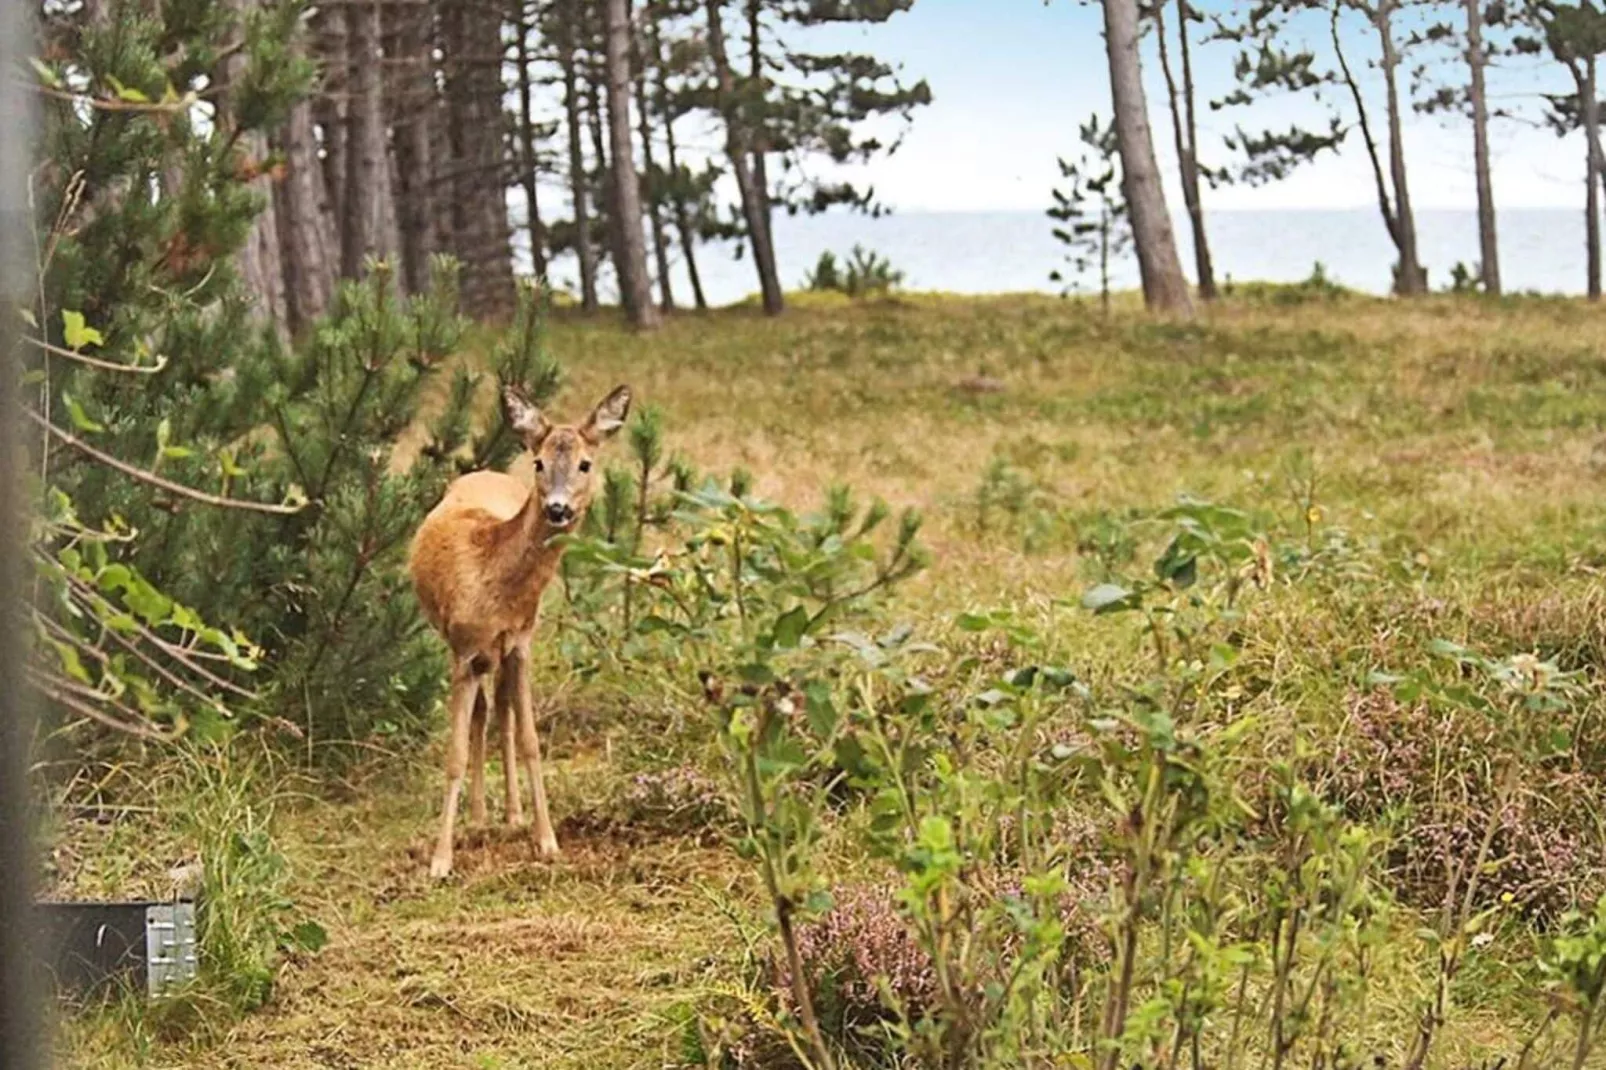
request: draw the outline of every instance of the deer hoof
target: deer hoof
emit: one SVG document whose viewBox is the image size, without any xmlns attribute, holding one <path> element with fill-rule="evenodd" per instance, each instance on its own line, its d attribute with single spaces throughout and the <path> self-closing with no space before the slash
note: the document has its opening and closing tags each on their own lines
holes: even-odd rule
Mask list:
<svg viewBox="0 0 1606 1070">
<path fill-rule="evenodd" d="M 444 879 L 452 873 L 452 859 L 450 855 L 444 856 L 438 855 L 432 858 L 429 870 L 431 878 L 438 880 Z"/>
<path fill-rule="evenodd" d="M 546 835 L 536 837 L 536 853 L 538 858 L 543 861 L 556 861 L 560 856 L 559 846 L 554 835 L 550 831 Z"/>
</svg>

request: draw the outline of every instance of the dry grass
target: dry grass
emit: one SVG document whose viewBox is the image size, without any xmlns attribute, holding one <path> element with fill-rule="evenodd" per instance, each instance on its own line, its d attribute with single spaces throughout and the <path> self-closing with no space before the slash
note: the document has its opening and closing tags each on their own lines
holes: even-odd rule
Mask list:
<svg viewBox="0 0 1606 1070">
<path fill-rule="evenodd" d="M 1606 313 L 1576 302 L 1427 300 L 1411 306 L 1355 298 L 1290 306 L 1231 301 L 1182 326 L 1050 299 L 911 297 L 880 303 L 805 302 L 774 323 L 745 310 L 676 318 L 652 337 L 560 315 L 550 338 L 571 379 L 556 407 L 567 417 L 623 381 L 665 413 L 670 446 L 705 470 L 752 469 L 759 494 L 805 508 L 832 482 L 924 509 L 937 564 L 900 596 L 899 611 L 936 626 L 968 606 L 1014 605 L 1056 625 L 1055 644 L 1086 664 L 1127 649 L 1050 601 L 1079 593 L 1088 563 L 1077 545 L 1098 515 L 1165 504 L 1183 492 L 1240 502 L 1301 524 L 1294 475 L 1314 473 L 1322 520 L 1424 560 L 1435 586 L 1410 613 L 1435 613 L 1505 649 L 1545 646 L 1588 668 L 1602 660 L 1599 536 L 1606 531 Z M 294 898 L 329 929 L 329 947 L 284 966 L 272 1004 L 198 1046 L 132 1043 L 126 1017 L 94 1014 L 67 1023 L 65 1064 L 364 1069 L 370 1067 L 642 1067 L 674 1064 L 690 1007 L 739 985 L 747 949 L 740 920 L 756 909 L 746 869 L 725 851 L 673 838 L 618 838 L 584 818 L 617 791 L 628 765 L 680 744 L 640 734 L 658 721 L 651 695 L 620 717 L 584 710 L 585 695 L 566 691 L 550 726 L 556 770 L 550 782 L 567 854 L 556 866 L 534 863 L 524 839 L 489 830 L 470 835 L 452 883 L 430 885 L 421 854 L 437 801 L 433 756 L 382 761 L 340 801 L 312 800 L 284 817 L 279 835 L 294 867 Z M 1389 653 L 1388 628 L 1355 635 L 1321 606 L 1276 602 L 1250 643 L 1288 717 L 1341 718 L 1342 687 L 1310 667 L 1341 662 L 1349 651 Z M 1523 1015 L 1506 1008 L 1502 977 L 1491 973 L 1452 1019 L 1443 1066 L 1463 1065 L 1517 1037 Z M 1417 981 L 1407 969 L 1382 973 L 1375 1036 L 1405 1037 Z M 1031 494 L 1016 512 L 983 516 L 976 502 L 987 471 L 1001 463 Z M 980 374 L 1002 386 L 982 393 L 965 385 Z"/>
</svg>

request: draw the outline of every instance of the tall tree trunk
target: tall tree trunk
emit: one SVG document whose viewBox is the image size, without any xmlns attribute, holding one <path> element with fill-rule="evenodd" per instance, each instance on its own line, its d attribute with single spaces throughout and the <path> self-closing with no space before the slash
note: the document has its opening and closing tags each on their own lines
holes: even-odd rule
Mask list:
<svg viewBox="0 0 1606 1070">
<path fill-rule="evenodd" d="M 1128 205 L 1146 304 L 1151 310 L 1191 316 L 1192 302 L 1180 264 L 1155 157 L 1141 76 L 1137 0 L 1102 0 L 1114 115 L 1122 165 L 1122 189 Z"/>
<path fill-rule="evenodd" d="M 753 102 L 759 114 L 744 118 L 753 153 L 753 176 L 765 222 L 765 232 L 773 242 L 773 199 L 767 171 L 767 158 L 770 146 L 765 113 L 767 90 L 763 57 L 762 0 L 747 0 L 749 64 L 749 86 L 743 95 L 746 100 Z"/>
<path fill-rule="evenodd" d="M 389 184 L 379 48 L 379 11 L 376 0 L 352 0 L 345 8 L 349 101 L 347 107 L 347 156 L 342 204 L 341 269 L 346 278 L 358 276 L 365 256 L 388 257 L 384 220 L 385 194 Z"/>
<path fill-rule="evenodd" d="M 406 9 L 399 27 L 395 75 L 398 87 L 390 102 L 393 115 L 396 168 L 396 208 L 402 277 L 408 292 L 417 293 L 428 287 L 429 258 L 443 246 L 438 232 L 435 181 L 438 172 L 436 146 L 439 139 L 439 105 L 435 81 L 433 14 L 430 5 L 421 3 Z"/>
<path fill-rule="evenodd" d="M 286 300 L 284 267 L 274 192 L 269 178 L 265 173 L 250 184 L 251 188 L 264 198 L 264 207 L 254 222 L 245 244 L 238 255 L 241 276 L 249 292 L 255 295 L 260 310 L 283 340 L 289 339 L 289 317 Z M 242 140 L 243 150 L 251 160 L 261 162 L 267 154 L 267 140 L 261 133 L 255 133 Z"/>
<path fill-rule="evenodd" d="M 1330 24 L 1331 40 L 1343 79 L 1349 91 L 1356 111 L 1357 121 L 1372 172 L 1379 209 L 1391 241 L 1398 251 L 1400 243 L 1400 226 L 1391 196 L 1388 178 L 1384 170 L 1363 95 L 1346 57 L 1339 18 L 1344 8 L 1335 5 L 1331 10 Z"/>
<path fill-rule="evenodd" d="M 238 150 L 247 166 L 263 171 L 250 184 L 250 188 L 265 200 L 264 207 L 255 220 L 238 257 L 239 270 L 249 292 L 255 296 L 259 310 L 283 340 L 289 339 L 289 318 L 286 303 L 284 267 L 273 185 L 265 169 L 269 153 L 268 139 L 262 132 L 250 132 L 241 139 Z M 244 72 L 245 62 L 243 55 L 236 54 L 227 62 L 226 73 L 229 83 L 224 89 L 222 103 L 226 109 L 233 110 L 235 82 Z M 248 6 L 248 0 L 234 0 L 233 6 L 243 13 Z"/>
<path fill-rule="evenodd" d="M 1154 8 L 1160 59 L 1168 94 L 1174 142 L 1178 157 L 1180 183 L 1190 224 L 1199 296 L 1205 301 L 1215 300 L 1217 292 L 1202 203 L 1200 173 L 1197 157 L 1196 103 L 1191 62 L 1191 48 L 1188 29 L 1189 9 L 1188 0 L 1176 0 L 1179 48 L 1183 75 L 1180 93 L 1171 68 L 1163 3 Z"/>
<path fill-rule="evenodd" d="M 1489 137 L 1489 118 L 1485 85 L 1485 68 L 1488 60 L 1483 45 L 1481 0 L 1465 0 L 1467 23 L 1467 55 L 1470 72 L 1470 91 L 1473 116 L 1475 171 L 1477 194 L 1480 247 L 1480 274 L 1484 293 L 1497 296 L 1502 292 L 1496 212 L 1492 186 Z"/>
<path fill-rule="evenodd" d="M 399 263 L 401 252 L 399 192 L 403 183 L 395 150 L 393 134 L 396 105 L 401 99 L 405 80 L 404 67 L 400 64 L 402 38 L 398 32 L 404 24 L 408 12 L 392 0 L 369 0 L 374 6 L 379 50 L 375 60 L 379 68 L 380 99 L 379 116 L 382 125 L 378 144 L 383 162 L 380 172 L 381 182 L 378 194 L 378 248 L 389 263 L 398 269 L 395 276 L 399 287 L 404 279 Z"/>
<path fill-rule="evenodd" d="M 668 312 L 674 310 L 675 304 L 669 260 L 668 241 L 663 217 L 660 173 L 655 161 L 652 126 L 653 111 L 650 98 L 648 64 L 645 58 L 645 50 L 640 47 L 644 36 L 636 33 L 632 39 L 635 93 L 644 172 L 646 209 L 652 234 L 654 256 L 662 310 Z M 655 16 L 650 3 L 643 14 L 647 24 L 651 23 Z"/>
<path fill-rule="evenodd" d="M 696 258 L 696 234 L 691 222 L 689 209 L 681 185 L 681 174 L 675 130 L 675 117 L 670 103 L 661 41 L 655 18 L 648 18 L 647 29 L 654 70 L 657 74 L 657 96 L 663 110 L 662 115 L 670 196 L 694 298 L 695 307 L 700 311 L 708 308 Z"/>
<path fill-rule="evenodd" d="M 596 250 L 592 233 L 589 199 L 589 185 L 582 146 L 582 113 L 577 65 L 576 28 L 577 15 L 571 11 L 564 14 L 561 24 L 563 28 L 560 45 L 560 63 L 563 74 L 571 194 L 575 225 L 575 242 L 581 282 L 582 308 L 589 313 L 598 309 Z"/>
<path fill-rule="evenodd" d="M 1602 291 L 1602 259 L 1600 221 L 1600 192 L 1603 163 L 1599 138 L 1599 105 L 1597 87 L 1597 59 L 1591 55 L 1582 59 L 1583 69 L 1579 85 L 1586 143 L 1586 210 L 1587 292 L 1590 301 L 1600 300 Z"/>
<path fill-rule="evenodd" d="M 526 201 L 526 224 L 534 274 L 539 279 L 545 279 L 547 274 L 544 228 L 540 216 L 538 196 L 536 134 L 533 116 L 530 38 L 532 30 L 524 0 L 518 0 L 517 78 L 520 108 L 520 129 L 518 139 L 520 155 L 520 181 Z"/>
<path fill-rule="evenodd" d="M 1403 121 L 1397 83 L 1397 75 L 1400 59 L 1392 33 L 1392 16 L 1398 0 L 1377 0 L 1375 20 L 1379 35 L 1386 89 L 1389 130 L 1389 160 L 1398 230 L 1397 244 L 1400 258 L 1396 283 L 1397 292 L 1405 297 L 1427 293 L 1426 274 L 1420 262 L 1414 216 L 1410 198 L 1403 137 Z"/>
<path fill-rule="evenodd" d="M 322 157 L 329 233 L 335 236 L 337 254 L 343 223 L 347 157 L 346 142 L 349 86 L 347 49 L 344 17 L 338 9 L 319 8 L 314 22 L 318 55 L 323 61 L 323 90 L 314 99 L 314 119 L 321 137 Z M 334 267 L 339 268 L 338 258 Z"/>
<path fill-rule="evenodd" d="M 737 184 L 760 282 L 764 311 L 769 315 L 779 315 L 784 309 L 784 296 L 780 285 L 763 197 L 750 166 L 751 149 L 736 100 L 734 78 L 724 38 L 720 0 L 705 0 L 710 53 L 715 66 L 719 105 L 725 127 L 727 152 Z"/>
<path fill-rule="evenodd" d="M 514 299 L 510 231 L 506 208 L 507 161 L 504 146 L 502 5 L 491 0 L 455 0 L 442 6 L 447 100 L 451 149 L 452 233 L 462 270 L 463 305 L 467 313 L 480 319 L 501 320 L 512 314 Z"/>
<path fill-rule="evenodd" d="M 290 331 L 298 335 L 308 330 L 326 311 L 337 275 L 338 243 L 329 223 L 332 218 L 324 172 L 320 163 L 311 101 L 302 100 L 293 106 L 281 136 L 287 174 L 277 189 L 278 220 L 283 254 L 287 312 Z"/>
<path fill-rule="evenodd" d="M 616 281 L 620 281 L 619 270 L 620 253 L 619 248 L 620 230 L 614 217 L 614 195 L 611 184 L 611 159 L 604 133 L 604 96 L 606 89 L 605 56 L 600 63 L 594 58 L 587 66 L 587 120 L 595 163 L 594 180 L 599 209 L 598 216 L 603 232 L 601 246 L 603 254 L 614 267 Z M 598 31 L 601 39 L 605 39 L 605 28 Z"/>
<path fill-rule="evenodd" d="M 606 59 L 608 118 L 613 163 L 610 185 L 614 202 L 614 225 L 618 235 L 618 256 L 616 261 L 622 305 L 632 325 L 638 329 L 652 329 L 659 325 L 659 313 L 652 300 L 651 287 L 646 264 L 642 207 L 632 142 L 633 136 L 630 109 L 633 82 L 630 61 L 632 31 L 628 0 L 606 0 Z"/>
</svg>

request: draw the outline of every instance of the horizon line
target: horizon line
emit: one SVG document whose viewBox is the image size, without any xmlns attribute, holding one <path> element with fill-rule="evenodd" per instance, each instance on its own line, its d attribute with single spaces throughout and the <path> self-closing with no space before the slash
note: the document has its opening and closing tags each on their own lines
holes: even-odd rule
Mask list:
<svg viewBox="0 0 1606 1070">
<path fill-rule="evenodd" d="M 1238 214 L 1305 214 L 1318 212 L 1378 214 L 1378 207 L 1374 205 L 1278 205 L 1258 208 L 1242 207 L 1206 208 L 1204 216 Z M 1046 214 L 1047 208 L 1001 207 L 941 208 L 933 207 L 904 207 L 889 205 L 883 207 L 883 214 L 913 215 Z M 1507 212 L 1526 212 L 1583 213 L 1583 208 L 1550 204 L 1511 204 L 1495 206 L 1496 215 Z M 1416 214 L 1433 213 L 1477 213 L 1477 206 L 1430 205 L 1415 207 Z M 1186 218 L 1186 212 L 1168 205 L 1169 213 L 1178 218 Z M 804 217 L 801 213 L 791 219 Z"/>
</svg>

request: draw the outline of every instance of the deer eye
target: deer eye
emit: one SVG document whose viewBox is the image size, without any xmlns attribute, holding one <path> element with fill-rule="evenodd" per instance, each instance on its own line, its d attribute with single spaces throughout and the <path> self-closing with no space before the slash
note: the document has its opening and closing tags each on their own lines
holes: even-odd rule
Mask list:
<svg viewBox="0 0 1606 1070">
<path fill-rule="evenodd" d="M 538 458 L 534 462 L 534 470 L 539 473 L 544 471 L 544 462 Z"/>
<path fill-rule="evenodd" d="M 580 472 L 585 473 L 590 471 L 592 467 L 592 462 L 589 460 L 582 460 L 578 466 Z"/>
</svg>

